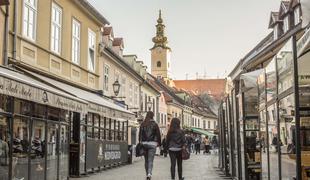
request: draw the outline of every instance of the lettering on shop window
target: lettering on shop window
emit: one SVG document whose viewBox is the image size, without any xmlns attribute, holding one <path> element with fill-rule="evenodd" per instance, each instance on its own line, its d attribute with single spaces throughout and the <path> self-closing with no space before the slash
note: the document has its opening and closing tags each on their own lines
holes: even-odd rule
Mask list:
<svg viewBox="0 0 310 180">
<path fill-rule="evenodd" d="M 121 155 L 120 146 L 119 144 L 105 144 L 105 151 L 104 149 L 105 153 L 104 154 L 105 160 L 110 160 L 121 159 Z"/>
</svg>

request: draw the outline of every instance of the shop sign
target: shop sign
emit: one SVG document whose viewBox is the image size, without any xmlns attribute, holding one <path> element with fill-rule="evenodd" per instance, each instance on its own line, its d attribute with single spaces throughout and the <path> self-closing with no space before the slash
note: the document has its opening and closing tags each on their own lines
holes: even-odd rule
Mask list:
<svg viewBox="0 0 310 180">
<path fill-rule="evenodd" d="M 102 167 L 108 165 L 124 163 L 128 161 L 128 146 L 127 142 L 117 142 L 101 140 L 91 139 L 87 139 L 86 162 L 86 169 L 90 169 L 98 167 Z"/>
<path fill-rule="evenodd" d="M 103 106 L 98 105 L 93 103 L 88 103 L 88 110 L 91 112 L 97 113 L 101 115 L 102 116 L 107 117 L 111 117 L 111 114 L 110 109 Z"/>
<path fill-rule="evenodd" d="M 310 84 L 310 75 L 308 74 L 304 74 L 306 75 L 301 75 L 297 76 L 299 77 L 299 84 L 304 85 Z"/>
<path fill-rule="evenodd" d="M 1 77 L 0 78 L 0 94 L 4 94 L 10 96 L 26 100 L 32 101 L 37 103 L 44 104 L 55 107 L 68 110 L 77 112 L 81 112 L 85 111 L 86 107 L 86 104 L 75 101 L 65 97 L 60 96 L 45 90 L 33 87 L 29 85 L 18 82 L 7 78 Z"/>
<path fill-rule="evenodd" d="M 308 29 L 302 37 L 298 40 L 297 45 L 297 56 L 299 57 L 307 47 L 310 43 L 310 29 Z"/>
</svg>

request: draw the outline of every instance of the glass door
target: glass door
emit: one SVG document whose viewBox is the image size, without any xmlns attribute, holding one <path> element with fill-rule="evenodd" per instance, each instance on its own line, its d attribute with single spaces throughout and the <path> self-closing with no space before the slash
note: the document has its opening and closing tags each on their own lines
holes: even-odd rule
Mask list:
<svg viewBox="0 0 310 180">
<path fill-rule="evenodd" d="M 68 125 L 61 124 L 60 127 L 59 146 L 59 179 L 62 180 L 66 180 L 69 176 L 69 152 L 68 154 L 69 146 L 69 129 Z"/>
</svg>

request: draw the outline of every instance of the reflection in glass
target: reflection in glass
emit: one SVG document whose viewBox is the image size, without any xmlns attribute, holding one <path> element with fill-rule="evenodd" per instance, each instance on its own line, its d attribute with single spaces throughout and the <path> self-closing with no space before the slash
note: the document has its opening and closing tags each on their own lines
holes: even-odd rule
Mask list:
<svg viewBox="0 0 310 180">
<path fill-rule="evenodd" d="M 292 40 L 289 40 L 282 49 L 278 52 L 276 56 L 278 72 L 278 93 L 280 94 L 293 86 L 293 59 L 292 44 Z"/>
<path fill-rule="evenodd" d="M 7 118 L 1 115 L 0 116 L 0 179 L 3 180 L 8 180 L 9 162 L 9 145 L 8 141 L 9 139 L 9 134 L 8 130 L 9 128 Z"/>
<path fill-rule="evenodd" d="M 273 104 L 267 108 L 267 120 L 266 118 L 268 125 L 268 134 L 269 138 L 268 141 L 268 145 L 267 147 L 269 151 L 269 157 L 270 175 L 270 179 L 276 179 L 279 177 L 279 173 L 278 171 L 279 167 L 278 148 L 277 149 L 278 139 L 277 123 L 276 114 L 276 104 Z"/>
<path fill-rule="evenodd" d="M 45 167 L 45 144 L 46 146 L 45 137 L 45 123 L 41 121 L 34 120 L 33 123 L 32 129 L 31 148 L 31 174 L 31 179 L 34 180 L 40 180 L 44 179 Z"/>
<path fill-rule="evenodd" d="M 57 142 L 58 134 L 57 134 L 59 125 L 55 124 L 48 124 L 47 129 L 47 179 L 50 180 L 56 180 L 57 178 L 58 177 L 54 175 L 57 174 L 57 158 L 58 154 L 57 149 Z"/>
<path fill-rule="evenodd" d="M 245 105 L 244 107 L 245 111 L 245 116 L 253 116 L 258 115 L 258 90 L 255 88 L 253 88 L 249 90 L 245 93 L 244 92 L 245 103 L 244 101 Z"/>
<path fill-rule="evenodd" d="M 60 127 L 60 131 L 59 148 L 59 157 L 60 155 L 59 162 L 60 166 L 59 170 L 60 180 L 66 180 L 69 175 L 69 158 L 68 154 L 69 142 L 68 138 L 69 136 L 69 129 L 67 125 L 61 125 Z"/>
<path fill-rule="evenodd" d="M 296 131 L 294 109 L 295 108 L 294 101 L 294 95 L 292 94 L 279 101 L 279 106 L 280 136 L 280 142 L 279 140 L 281 151 L 281 164 L 282 178 L 285 179 L 291 179 L 296 176 L 296 161 L 295 140 L 296 136 L 295 135 Z"/>
<path fill-rule="evenodd" d="M 85 142 L 86 144 L 86 129 L 85 131 L 86 127 L 84 126 L 80 126 L 80 171 L 83 172 L 85 171 L 85 154 L 86 150 L 85 152 L 86 148 L 84 147 L 86 147 Z"/>
<path fill-rule="evenodd" d="M 310 162 L 309 156 L 310 152 L 310 80 L 310 53 L 308 52 L 298 59 L 298 65 L 300 96 L 299 95 L 300 107 L 300 130 L 301 136 L 300 134 L 301 144 L 301 159 L 302 175 L 304 176 L 306 172 L 305 169 L 306 165 Z"/>
<path fill-rule="evenodd" d="M 262 179 L 268 179 L 268 159 L 267 152 L 268 148 L 267 137 L 266 120 L 266 112 L 265 110 L 260 112 L 260 142 L 262 158 Z"/>
<path fill-rule="evenodd" d="M 259 109 L 261 110 L 265 108 L 266 95 L 265 86 L 265 72 L 262 73 L 262 74 L 258 76 L 257 84 L 258 84 L 259 101 Z"/>
<path fill-rule="evenodd" d="M 12 167 L 13 179 L 21 179 L 28 180 L 28 154 L 30 145 L 29 140 L 29 132 L 30 134 L 28 120 L 24 118 L 16 117 L 14 117 L 13 134 L 13 152 Z"/>
<path fill-rule="evenodd" d="M 276 72 L 275 59 L 274 59 L 267 65 L 266 70 L 266 82 L 267 102 L 275 98 L 276 94 L 276 87 L 277 89 L 276 80 Z"/>
<path fill-rule="evenodd" d="M 7 112 L 8 111 L 7 107 L 8 103 L 8 97 L 4 95 L 0 95 L 0 112 Z"/>
</svg>

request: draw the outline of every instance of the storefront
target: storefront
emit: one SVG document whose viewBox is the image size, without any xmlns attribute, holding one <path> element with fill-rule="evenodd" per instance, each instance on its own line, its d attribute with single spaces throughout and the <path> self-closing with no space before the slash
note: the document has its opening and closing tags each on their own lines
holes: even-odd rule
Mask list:
<svg viewBox="0 0 310 180">
<path fill-rule="evenodd" d="M 69 164 L 70 122 L 74 115 L 84 114 L 87 106 L 86 102 L 43 83 L 21 73 L 15 71 L 0 67 L 0 179 L 4 180 L 11 179 L 37 180 L 52 179 L 68 179 L 69 175 Z"/>
<path fill-rule="evenodd" d="M 234 88 L 241 91 L 230 104 L 229 100 L 234 99 L 234 93 L 227 97 L 220 109 L 220 125 L 221 133 L 220 137 L 222 143 L 221 148 L 220 167 L 221 167 L 238 179 L 300 179 L 305 180 L 310 178 L 310 142 L 308 142 L 310 138 L 310 45 L 310 30 L 306 30 L 303 35 L 297 42 L 294 37 L 290 38 L 272 60 L 262 69 L 243 74 L 240 76 L 240 86 Z M 229 147 L 232 147 L 231 142 L 232 136 L 236 143 L 240 142 L 240 149 L 234 148 L 240 155 L 237 161 L 231 163 L 231 156 L 235 156 L 229 153 Z M 240 129 L 235 129 L 241 136 L 235 138 L 236 133 L 228 131 L 231 119 L 234 125 L 240 123 Z M 231 166 L 242 167 L 237 171 L 231 171 Z M 239 111 L 233 107 L 237 100 L 238 102 Z M 237 114 L 240 118 L 236 119 L 234 114 Z M 225 104 L 229 104 L 227 108 Z"/>
<path fill-rule="evenodd" d="M 66 92 L 78 97 L 87 102 L 87 114 L 81 118 L 72 119 L 71 128 L 70 159 L 70 176 L 78 176 L 106 168 L 120 165 L 128 162 L 128 123 L 135 118 L 134 114 L 127 110 L 117 105 L 105 98 L 99 95 L 55 80 L 29 71 L 23 70 L 24 71 L 46 83 L 51 84 Z"/>
</svg>

